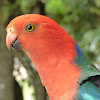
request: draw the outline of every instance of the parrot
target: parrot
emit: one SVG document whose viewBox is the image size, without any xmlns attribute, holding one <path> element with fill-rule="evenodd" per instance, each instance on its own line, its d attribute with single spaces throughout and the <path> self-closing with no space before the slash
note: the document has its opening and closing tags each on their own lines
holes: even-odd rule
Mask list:
<svg viewBox="0 0 100 100">
<path fill-rule="evenodd" d="M 42 83 L 45 87 L 47 92 L 50 99 L 51 100 L 100 100 L 100 72 L 89 59 L 74 40 L 71 37 L 59 24 L 52 19 L 46 16 L 38 14 L 26 14 L 18 16 L 11 20 L 7 26 L 6 31 L 7 31 L 6 42 L 7 47 L 12 51 L 13 49 L 18 50 L 24 50 L 34 64 L 39 75 Z"/>
</svg>

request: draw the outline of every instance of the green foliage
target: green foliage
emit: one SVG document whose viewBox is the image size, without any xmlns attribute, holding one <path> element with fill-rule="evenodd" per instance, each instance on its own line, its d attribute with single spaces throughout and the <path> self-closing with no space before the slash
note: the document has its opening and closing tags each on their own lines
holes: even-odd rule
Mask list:
<svg viewBox="0 0 100 100">
<path fill-rule="evenodd" d="M 95 3 L 97 7 L 100 7 L 100 0 L 95 0 Z"/>
<path fill-rule="evenodd" d="M 31 7 L 34 6 L 35 2 L 36 4 L 36 0 L 17 0 L 16 2 L 20 7 L 22 12 L 25 13 L 29 13 L 29 11 L 31 11 Z M 30 13 L 31 13 L 32 12 L 30 12 Z"/>
<path fill-rule="evenodd" d="M 38 0 L 13 0 L 15 1 L 11 0 L 3 0 L 0 4 L 1 4 L 0 7 L 0 16 L 1 14 L 0 18 L 1 16 L 0 22 L 1 20 L 3 24 L 4 23 L 8 21 L 9 17 L 14 16 L 14 17 L 21 14 L 32 13 L 32 7 L 34 7 L 37 1 Z"/>
<path fill-rule="evenodd" d="M 80 43 L 79 43 L 82 48 L 87 51 L 88 52 L 86 52 L 88 56 L 90 56 L 92 60 L 99 63 L 100 61 L 100 28 L 96 28 L 98 29 L 91 30 L 85 33 L 83 37 L 83 38 Z"/>
<path fill-rule="evenodd" d="M 28 79 L 27 78 L 23 81 L 19 81 L 19 85 L 20 85 L 22 89 L 23 95 L 24 100 L 36 100 L 35 96 L 35 92 L 34 88 L 30 85 Z"/>
</svg>

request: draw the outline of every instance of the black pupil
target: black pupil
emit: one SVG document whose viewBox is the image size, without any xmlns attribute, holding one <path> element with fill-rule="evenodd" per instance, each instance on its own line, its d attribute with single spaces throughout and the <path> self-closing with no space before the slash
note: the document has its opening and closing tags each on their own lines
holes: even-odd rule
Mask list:
<svg viewBox="0 0 100 100">
<path fill-rule="evenodd" d="M 31 30 L 32 28 L 32 26 L 30 25 L 28 25 L 28 29 Z"/>
</svg>

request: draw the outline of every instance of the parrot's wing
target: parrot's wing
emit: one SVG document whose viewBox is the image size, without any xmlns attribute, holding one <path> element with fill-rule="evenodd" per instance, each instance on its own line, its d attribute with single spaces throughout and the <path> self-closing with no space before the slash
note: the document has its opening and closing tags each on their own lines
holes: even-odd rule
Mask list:
<svg viewBox="0 0 100 100">
<path fill-rule="evenodd" d="M 75 51 L 77 52 L 77 56 L 75 60 L 75 62 L 77 65 L 77 66 L 81 68 L 81 74 L 79 79 L 80 83 L 79 81 L 80 86 L 79 89 L 77 96 L 78 97 L 74 100 L 100 100 L 100 72 L 92 63 L 89 59 L 82 51 L 76 43 L 76 47 Z"/>
<path fill-rule="evenodd" d="M 89 59 L 82 51 L 76 43 L 76 49 L 75 50 L 77 54 L 77 56 L 75 60 L 74 61 L 77 65 L 78 68 L 79 66 L 81 70 L 81 74 L 79 79 L 80 83 L 80 84 L 85 80 L 86 80 L 90 77 L 98 75 L 100 75 L 100 71 L 95 67 Z"/>
<path fill-rule="evenodd" d="M 100 89 L 93 84 L 89 82 L 87 82 L 81 85 L 77 95 L 77 98 L 74 100 L 100 100 Z"/>
</svg>

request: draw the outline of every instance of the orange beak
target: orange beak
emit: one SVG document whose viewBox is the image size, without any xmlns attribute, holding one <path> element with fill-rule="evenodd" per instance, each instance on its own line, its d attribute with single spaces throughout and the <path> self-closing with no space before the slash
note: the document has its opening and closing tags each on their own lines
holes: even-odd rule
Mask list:
<svg viewBox="0 0 100 100">
<path fill-rule="evenodd" d="M 9 50 L 12 51 L 12 47 L 13 48 L 17 50 L 20 50 L 21 49 L 21 45 L 19 43 L 17 39 L 18 36 L 15 34 L 11 34 L 7 33 L 6 40 L 6 44 Z"/>
</svg>

